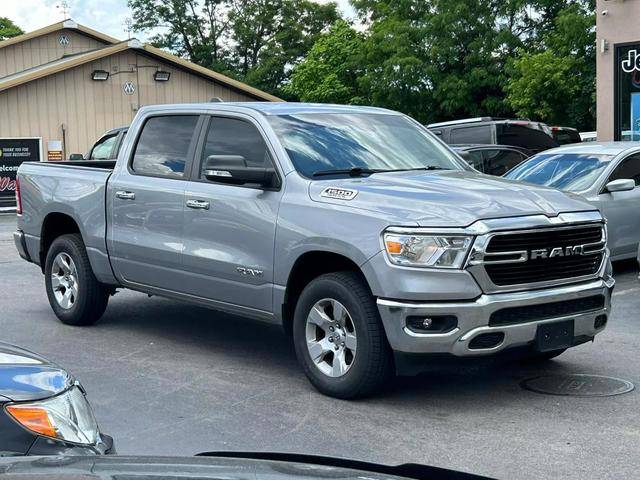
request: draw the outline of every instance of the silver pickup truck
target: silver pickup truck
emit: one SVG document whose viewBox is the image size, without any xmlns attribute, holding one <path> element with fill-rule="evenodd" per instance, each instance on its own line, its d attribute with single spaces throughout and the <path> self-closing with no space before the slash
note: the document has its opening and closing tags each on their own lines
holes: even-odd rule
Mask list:
<svg viewBox="0 0 640 480">
<path fill-rule="evenodd" d="M 477 173 L 420 124 L 399 113 L 374 108 L 278 103 L 219 103 L 143 107 L 135 118 L 115 162 L 25 163 L 19 169 L 19 214 L 15 243 L 22 257 L 41 266 L 51 307 L 60 320 L 70 325 L 90 325 L 100 318 L 118 287 L 181 300 L 282 325 L 291 336 L 299 362 L 313 385 L 326 394 L 346 399 L 366 395 L 383 386 L 392 373 L 414 373 L 435 356 L 469 357 L 511 353 L 544 361 L 572 346 L 592 340 L 606 326 L 613 284 L 606 241 L 606 226 L 598 210 L 577 196 L 544 187 L 533 187 Z"/>
</svg>

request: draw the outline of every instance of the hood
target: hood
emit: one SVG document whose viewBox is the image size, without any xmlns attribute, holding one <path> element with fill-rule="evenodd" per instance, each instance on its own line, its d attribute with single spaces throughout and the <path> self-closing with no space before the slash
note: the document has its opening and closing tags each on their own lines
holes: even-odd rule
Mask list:
<svg viewBox="0 0 640 480">
<path fill-rule="evenodd" d="M 260 452 L 251 453 L 235 452 L 217 452 L 191 457 L 97 456 L 0 457 L 0 473 L 27 478 L 36 477 L 76 480 L 81 477 L 85 479 L 112 480 L 143 478 L 148 480 L 173 478 L 222 479 L 268 478 L 274 480 L 323 480 L 330 479 L 353 480 L 412 480 L 432 478 L 454 478 L 460 480 L 489 480 L 488 478 L 442 468 L 412 464 L 389 466 L 356 461 L 295 454 Z"/>
<path fill-rule="evenodd" d="M 74 384 L 74 378 L 67 372 L 43 357 L 22 348 L 0 342 L 0 400 L 21 401 L 29 401 L 47 398 L 62 392 Z"/>
<path fill-rule="evenodd" d="M 545 187 L 528 185 L 503 178 L 485 175 L 469 171 L 412 171 L 374 174 L 368 177 L 313 181 L 310 185 L 309 193 L 312 200 L 319 202 L 346 205 L 371 211 L 400 224 L 413 223 L 427 227 L 466 227 L 477 220 L 541 214 L 552 217 L 564 212 L 591 211 L 596 209 L 580 196 Z M 328 187 L 356 190 L 357 194 L 351 200 L 328 198 L 321 194 Z"/>
</svg>

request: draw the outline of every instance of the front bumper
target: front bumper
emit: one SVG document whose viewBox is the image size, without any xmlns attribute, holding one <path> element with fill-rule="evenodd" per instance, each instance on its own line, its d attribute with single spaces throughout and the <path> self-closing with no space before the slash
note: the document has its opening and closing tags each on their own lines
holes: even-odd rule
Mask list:
<svg viewBox="0 0 640 480">
<path fill-rule="evenodd" d="M 574 337 L 578 343 L 591 338 L 604 329 L 604 325 L 596 329 L 596 317 L 610 314 L 611 294 L 615 281 L 608 275 L 604 278 L 584 283 L 532 291 L 508 293 L 484 294 L 471 301 L 421 302 L 406 302 L 378 298 L 377 304 L 390 345 L 394 351 L 413 354 L 451 354 L 458 357 L 490 355 L 509 348 L 525 346 L 535 342 L 538 325 L 570 319 L 574 320 Z M 490 314 L 506 308 L 532 306 L 590 297 L 597 295 L 604 295 L 604 308 L 581 313 L 499 326 L 489 326 Z M 428 317 L 438 315 L 453 315 L 457 317 L 457 328 L 447 333 L 416 333 L 407 327 L 407 317 Z M 470 348 L 470 344 L 475 337 L 487 333 L 504 333 L 504 339 L 490 348 Z"/>
</svg>

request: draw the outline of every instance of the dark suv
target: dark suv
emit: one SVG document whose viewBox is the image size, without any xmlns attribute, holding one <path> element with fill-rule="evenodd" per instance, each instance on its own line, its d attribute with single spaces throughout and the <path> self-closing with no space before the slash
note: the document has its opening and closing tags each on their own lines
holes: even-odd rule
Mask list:
<svg viewBox="0 0 640 480">
<path fill-rule="evenodd" d="M 446 143 L 451 145 L 470 144 L 497 144 L 521 147 L 535 153 L 551 148 L 557 147 L 558 143 L 552 138 L 550 129 L 546 124 L 527 120 L 513 120 L 489 117 L 474 118 L 443 122 L 427 125 L 430 131 Z"/>
</svg>

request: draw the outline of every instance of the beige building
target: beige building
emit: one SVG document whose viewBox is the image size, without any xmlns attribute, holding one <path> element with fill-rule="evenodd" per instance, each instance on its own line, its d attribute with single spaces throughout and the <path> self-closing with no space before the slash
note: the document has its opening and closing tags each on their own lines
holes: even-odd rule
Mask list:
<svg viewBox="0 0 640 480">
<path fill-rule="evenodd" d="M 0 155 L 3 144 L 6 148 L 4 160 L 20 149 L 8 147 L 10 139 L 33 137 L 41 139 L 41 157 L 54 159 L 57 155 L 66 157 L 75 152 L 85 153 L 102 133 L 109 129 L 130 123 L 140 106 L 153 104 L 209 101 L 215 97 L 225 101 L 278 101 L 276 97 L 220 74 L 199 66 L 136 40 L 120 41 L 67 19 L 42 29 L 0 42 Z M 49 155 L 49 150 L 62 148 L 62 153 Z"/>
<path fill-rule="evenodd" d="M 637 23 L 640 18 L 640 0 L 597 0 L 596 5 L 597 63 L 597 136 L 600 141 L 628 139 L 640 140 L 640 30 Z"/>
</svg>

